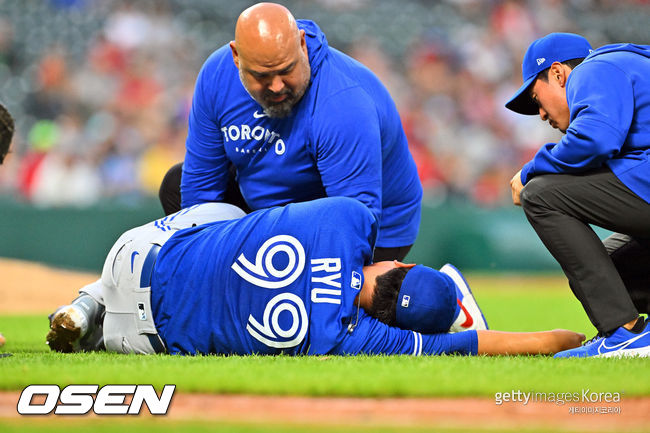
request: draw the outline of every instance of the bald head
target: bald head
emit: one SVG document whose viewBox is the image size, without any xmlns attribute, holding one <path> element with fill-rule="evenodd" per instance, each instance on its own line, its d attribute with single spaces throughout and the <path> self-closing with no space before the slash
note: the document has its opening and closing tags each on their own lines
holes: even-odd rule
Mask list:
<svg viewBox="0 0 650 433">
<path fill-rule="evenodd" d="M 259 3 L 245 10 L 238 19 L 235 31 L 235 44 L 240 56 L 252 61 L 257 61 L 261 64 L 266 62 L 271 63 L 287 55 L 289 51 L 299 49 L 300 45 L 301 35 L 294 18 L 289 10 L 281 5 L 273 3 Z"/>
<path fill-rule="evenodd" d="M 307 46 L 305 39 L 305 31 L 299 29 L 296 21 L 288 9 L 281 5 L 272 3 L 259 3 L 245 10 L 238 19 L 235 31 L 235 40 L 230 43 L 234 63 L 239 70 L 240 80 L 248 92 L 263 108 L 269 117 L 286 117 L 301 98 L 309 85 L 310 69 Z"/>
</svg>

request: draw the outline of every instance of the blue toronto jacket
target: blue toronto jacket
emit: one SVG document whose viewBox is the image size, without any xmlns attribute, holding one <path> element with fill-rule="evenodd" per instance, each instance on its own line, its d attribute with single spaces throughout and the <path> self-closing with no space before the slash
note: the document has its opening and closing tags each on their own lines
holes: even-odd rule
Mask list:
<svg viewBox="0 0 650 433">
<path fill-rule="evenodd" d="M 345 196 L 357 199 L 368 207 L 381 226 L 377 245 L 381 247 L 396 247 L 412 244 L 415 240 L 419 226 L 422 189 L 396 107 L 388 92 L 373 73 L 354 59 L 328 46 L 325 36 L 314 22 L 299 19 L 298 26 L 305 31 L 311 70 L 311 80 L 305 94 L 287 118 L 273 119 L 266 116 L 261 106 L 253 100 L 242 85 L 228 45 L 221 47 L 208 58 L 198 76 L 190 116 L 181 189 L 183 207 L 206 202 L 221 201 L 227 184 L 229 163 L 235 164 L 240 189 L 248 205 L 254 210 L 330 196 Z"/>
</svg>

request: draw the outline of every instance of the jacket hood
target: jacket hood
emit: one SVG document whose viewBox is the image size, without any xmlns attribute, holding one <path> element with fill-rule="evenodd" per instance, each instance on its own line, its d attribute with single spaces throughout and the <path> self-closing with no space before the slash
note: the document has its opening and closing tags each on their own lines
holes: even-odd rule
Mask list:
<svg viewBox="0 0 650 433">
<path fill-rule="evenodd" d="M 599 48 L 593 51 L 585 60 L 593 58 L 606 53 L 621 51 L 626 51 L 631 52 L 650 58 L 650 46 L 646 45 L 639 45 L 628 43 L 621 44 L 616 44 L 606 45 Z"/>
<path fill-rule="evenodd" d="M 312 78 L 316 75 L 328 51 L 329 46 L 325 35 L 321 30 L 316 23 L 310 20 L 303 20 L 301 19 L 297 21 L 298 28 L 305 31 L 305 37 L 307 45 Z"/>
</svg>

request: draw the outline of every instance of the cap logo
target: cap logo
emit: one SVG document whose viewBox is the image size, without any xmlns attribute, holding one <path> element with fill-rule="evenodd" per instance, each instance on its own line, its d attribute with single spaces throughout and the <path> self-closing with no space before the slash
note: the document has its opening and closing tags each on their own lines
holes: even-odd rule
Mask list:
<svg viewBox="0 0 650 433">
<path fill-rule="evenodd" d="M 538 66 L 544 63 L 547 60 L 544 58 L 537 58 L 536 61 Z"/>
<path fill-rule="evenodd" d="M 410 300 L 410 296 L 408 295 L 404 295 L 402 299 L 401 305 L 403 308 L 407 308 L 409 306 Z"/>
</svg>

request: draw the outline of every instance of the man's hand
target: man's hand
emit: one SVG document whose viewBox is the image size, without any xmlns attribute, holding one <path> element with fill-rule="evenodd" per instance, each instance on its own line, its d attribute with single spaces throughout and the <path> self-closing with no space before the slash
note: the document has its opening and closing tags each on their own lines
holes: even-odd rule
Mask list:
<svg viewBox="0 0 650 433">
<path fill-rule="evenodd" d="M 521 205 L 520 198 L 520 193 L 524 186 L 521 181 L 521 170 L 519 170 L 513 177 L 510 181 L 510 185 L 511 187 L 513 204 L 519 206 Z"/>
<path fill-rule="evenodd" d="M 584 334 L 562 329 L 556 329 L 548 332 L 548 336 L 549 340 L 547 348 L 550 352 L 556 353 L 560 351 L 576 348 L 580 346 L 585 339 L 585 335 Z"/>
</svg>

